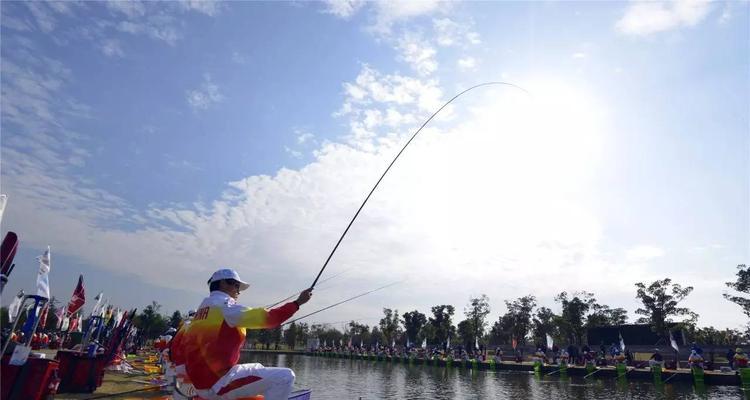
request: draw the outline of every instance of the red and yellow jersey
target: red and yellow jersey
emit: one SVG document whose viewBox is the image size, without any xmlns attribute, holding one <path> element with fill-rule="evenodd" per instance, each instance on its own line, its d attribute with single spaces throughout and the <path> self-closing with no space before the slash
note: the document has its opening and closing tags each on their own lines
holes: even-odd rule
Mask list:
<svg viewBox="0 0 750 400">
<path fill-rule="evenodd" d="M 246 336 L 246 329 L 262 329 L 275 328 L 294 314 L 299 309 L 294 301 L 269 311 L 261 308 L 250 308 L 236 304 L 233 298 L 220 291 L 213 291 L 201 304 L 181 340 L 182 354 L 178 350 L 178 357 L 184 357 L 187 374 L 196 389 L 209 389 L 238 362 L 241 348 Z"/>
<path fill-rule="evenodd" d="M 191 319 L 187 319 L 183 321 L 183 322 L 174 337 L 170 343 L 169 347 L 170 351 L 170 358 L 175 365 L 176 366 L 184 365 L 186 361 L 185 359 L 183 341 L 185 333 L 190 325 Z"/>
</svg>

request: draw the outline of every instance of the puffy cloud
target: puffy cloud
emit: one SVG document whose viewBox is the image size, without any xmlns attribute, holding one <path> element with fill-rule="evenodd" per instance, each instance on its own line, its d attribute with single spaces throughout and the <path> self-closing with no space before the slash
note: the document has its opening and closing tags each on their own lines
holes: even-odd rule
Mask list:
<svg viewBox="0 0 750 400">
<path fill-rule="evenodd" d="M 101 49 L 104 54 L 110 57 L 123 57 L 124 53 L 121 46 L 119 41 L 112 39 L 103 41 Z"/>
<path fill-rule="evenodd" d="M 467 56 L 462 58 L 458 59 L 457 64 L 460 70 L 466 71 L 469 70 L 473 70 L 477 67 L 477 62 L 475 58 L 470 56 Z"/>
<path fill-rule="evenodd" d="M 710 2 L 701 0 L 682 0 L 669 2 L 634 2 L 630 4 L 624 16 L 614 25 L 618 31 L 625 34 L 642 36 L 683 27 L 695 26 L 707 16 L 712 8 Z"/>
<path fill-rule="evenodd" d="M 336 16 L 344 19 L 348 19 L 358 12 L 365 4 L 365 2 L 361 0 L 325 0 L 324 3 L 326 7 L 325 12 Z"/>
<path fill-rule="evenodd" d="M 396 49 L 401 53 L 400 58 L 408 63 L 419 75 L 426 76 L 431 74 L 438 69 L 438 64 L 436 58 L 436 50 L 419 36 L 412 34 L 405 34 L 398 42 Z"/>
<path fill-rule="evenodd" d="M 433 19 L 433 26 L 436 36 L 436 43 L 441 46 L 460 46 L 465 47 L 469 45 L 481 44 L 481 40 L 479 34 L 471 29 L 473 23 L 469 22 L 464 22 L 460 24 L 452 19 L 446 17 L 446 18 Z"/>
</svg>

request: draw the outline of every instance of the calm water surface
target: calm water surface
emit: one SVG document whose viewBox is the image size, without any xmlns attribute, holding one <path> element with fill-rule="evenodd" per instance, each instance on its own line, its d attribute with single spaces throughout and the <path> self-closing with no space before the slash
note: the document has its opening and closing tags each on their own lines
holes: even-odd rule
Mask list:
<svg viewBox="0 0 750 400">
<path fill-rule="evenodd" d="M 750 399 L 739 387 L 721 386 L 706 386 L 702 391 L 687 383 L 668 383 L 657 388 L 651 381 L 629 381 L 620 384 L 616 379 L 590 379 L 584 380 L 580 377 L 561 378 L 555 375 L 539 379 L 530 373 L 508 372 L 475 371 L 458 368 L 395 364 L 384 362 L 314 357 L 298 355 L 250 354 L 244 353 L 242 362 L 259 362 L 266 366 L 276 366 L 292 368 L 296 374 L 295 388 L 312 388 L 314 400 L 383 399 L 587 399 Z"/>
</svg>

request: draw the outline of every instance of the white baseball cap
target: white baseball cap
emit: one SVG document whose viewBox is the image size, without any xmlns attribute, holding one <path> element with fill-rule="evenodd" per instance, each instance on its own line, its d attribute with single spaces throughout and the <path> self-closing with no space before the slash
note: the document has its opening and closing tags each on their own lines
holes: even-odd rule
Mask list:
<svg viewBox="0 0 750 400">
<path fill-rule="evenodd" d="M 242 280 L 240 278 L 238 274 L 235 270 L 226 268 L 228 269 L 220 269 L 213 273 L 207 284 L 210 284 L 217 281 L 224 280 L 234 280 L 240 283 L 240 290 L 246 290 L 250 285 Z"/>
</svg>

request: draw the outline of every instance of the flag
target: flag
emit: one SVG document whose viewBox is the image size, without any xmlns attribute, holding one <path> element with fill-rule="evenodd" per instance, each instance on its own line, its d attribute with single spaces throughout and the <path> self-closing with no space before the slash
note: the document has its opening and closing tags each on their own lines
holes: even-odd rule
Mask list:
<svg viewBox="0 0 750 400">
<path fill-rule="evenodd" d="M 67 331 L 70 326 L 70 319 L 67 317 L 63 317 L 61 320 L 61 324 L 59 329 L 62 331 Z"/>
<path fill-rule="evenodd" d="M 24 291 L 20 290 L 16 297 L 13 300 L 8 307 L 9 319 L 11 323 L 15 320 L 18 315 L 19 314 L 24 295 Z"/>
<path fill-rule="evenodd" d="M 422 344 L 421 348 L 422 347 L 424 349 L 428 348 L 427 347 L 426 337 L 425 339 L 424 337 Z"/>
<path fill-rule="evenodd" d="M 49 304 L 46 304 L 42 310 L 38 324 L 38 328 L 40 329 L 44 329 L 48 318 L 48 314 Z"/>
<path fill-rule="evenodd" d="M 70 332 L 75 332 L 80 330 L 78 330 L 79 326 L 79 316 L 74 316 L 70 318 L 69 323 L 69 327 L 68 327 Z"/>
<path fill-rule="evenodd" d="M 37 279 L 37 295 L 48 299 L 50 298 L 49 281 L 49 273 L 51 265 L 50 252 L 50 248 L 49 245 L 47 249 L 42 256 L 38 257 L 40 263 L 39 268 Z"/>
<path fill-rule="evenodd" d="M 83 282 L 83 278 L 82 274 L 81 274 L 72 296 L 67 306 L 67 314 L 72 315 L 81 309 L 85 303 L 85 291 Z"/>
<path fill-rule="evenodd" d="M 2 217 L 4 213 L 5 208 L 7 203 L 7 195 L 3 194 L 0 194 L 0 222 L 2 221 Z"/>
<path fill-rule="evenodd" d="M 516 338 L 514 336 L 512 339 L 512 348 L 515 350 L 517 348 L 518 342 Z"/>
<path fill-rule="evenodd" d="M 352 347 L 352 338 L 350 337 L 348 341 L 347 347 Z"/>
<path fill-rule="evenodd" d="M 360 348 L 363 348 L 363 341 L 361 338 L 360 344 Z"/>
<path fill-rule="evenodd" d="M 58 308 L 56 311 L 55 315 L 57 319 L 57 322 L 56 329 L 60 330 L 62 326 L 63 321 L 65 314 L 65 310 L 67 310 L 63 307 L 64 308 Z"/>
<path fill-rule="evenodd" d="M 98 316 L 100 311 L 99 310 L 103 295 L 103 292 L 101 292 L 93 299 L 97 301 L 96 302 L 91 312 L 91 316 Z"/>
<path fill-rule="evenodd" d="M 552 350 L 554 342 L 553 343 L 553 338 L 548 334 L 546 334 L 547 349 Z"/>
<path fill-rule="evenodd" d="M 625 352 L 625 344 L 622 336 L 620 332 L 619 335 L 619 336 L 621 351 Z"/>
<path fill-rule="evenodd" d="M 392 342 L 391 347 L 394 348 L 395 346 L 395 339 L 392 339 Z"/>
<path fill-rule="evenodd" d="M 448 337 L 447 340 L 446 347 L 449 348 L 450 348 L 450 337 Z"/>
<path fill-rule="evenodd" d="M 674 351 L 679 351 L 679 347 L 671 331 L 669 331 L 670 343 L 672 348 L 676 350 Z"/>
<path fill-rule="evenodd" d="M 406 347 L 409 348 L 411 347 L 411 343 L 409 338 L 407 335 L 407 340 Z"/>
<path fill-rule="evenodd" d="M 478 337 L 475 337 L 475 349 L 479 349 Z"/>
</svg>

